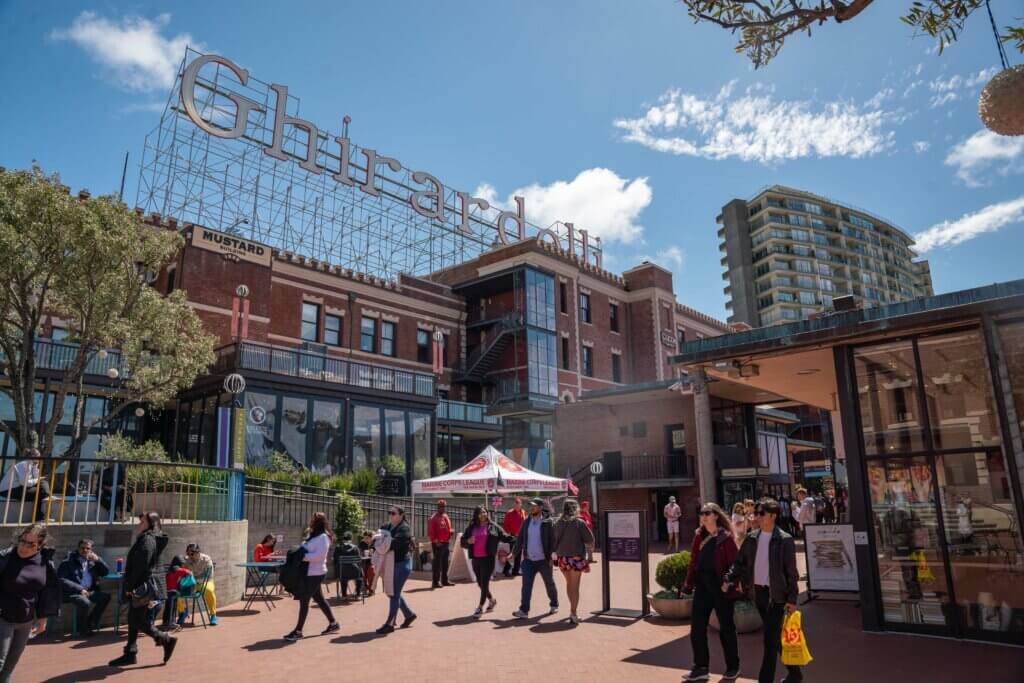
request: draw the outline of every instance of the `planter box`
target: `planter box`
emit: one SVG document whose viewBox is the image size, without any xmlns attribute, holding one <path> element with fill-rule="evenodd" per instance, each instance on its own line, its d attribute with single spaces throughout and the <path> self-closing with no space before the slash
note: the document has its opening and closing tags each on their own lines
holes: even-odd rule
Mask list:
<svg viewBox="0 0 1024 683">
<path fill-rule="evenodd" d="M 671 598 L 657 597 L 649 593 L 647 597 L 652 609 L 660 616 L 667 619 L 685 620 L 691 618 L 693 606 L 693 597 Z"/>
<path fill-rule="evenodd" d="M 761 629 L 763 624 L 759 614 L 756 608 L 752 602 L 745 600 L 740 600 L 735 602 L 734 607 L 734 620 L 736 627 L 737 633 L 744 633 L 753 632 Z M 717 617 L 717 613 L 713 611 L 708 622 L 714 630 L 720 630 L 720 625 Z"/>
</svg>

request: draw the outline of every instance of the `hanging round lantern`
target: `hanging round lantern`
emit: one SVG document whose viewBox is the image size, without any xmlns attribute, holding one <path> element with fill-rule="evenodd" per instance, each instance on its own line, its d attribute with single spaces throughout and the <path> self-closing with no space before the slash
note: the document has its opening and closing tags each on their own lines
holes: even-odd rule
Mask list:
<svg viewBox="0 0 1024 683">
<path fill-rule="evenodd" d="M 106 375 L 111 379 L 117 379 L 120 373 L 117 368 L 110 367 L 106 372 Z"/>
<path fill-rule="evenodd" d="M 245 380 L 243 376 L 237 373 L 232 373 L 225 377 L 223 387 L 226 392 L 236 396 L 245 390 L 246 386 Z"/>
<path fill-rule="evenodd" d="M 1005 69 L 991 79 L 982 92 L 978 103 L 979 115 L 984 125 L 990 130 L 1003 136 L 1017 136 L 1024 135 L 1024 63 Z"/>
<path fill-rule="evenodd" d="M 105 360 L 108 356 L 108 352 L 104 349 L 100 349 L 97 353 L 97 358 L 101 360 Z"/>
<path fill-rule="evenodd" d="M 134 412 L 135 416 L 138 418 L 142 418 L 145 414 L 145 410 L 141 407 L 137 407 Z"/>
</svg>

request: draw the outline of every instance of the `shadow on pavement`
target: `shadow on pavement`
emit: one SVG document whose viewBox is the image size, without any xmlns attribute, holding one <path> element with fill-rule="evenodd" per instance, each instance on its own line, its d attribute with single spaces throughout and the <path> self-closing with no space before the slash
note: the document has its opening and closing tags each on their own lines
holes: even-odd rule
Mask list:
<svg viewBox="0 0 1024 683">
<path fill-rule="evenodd" d="M 349 635 L 345 635 L 332 639 L 331 642 L 337 644 L 360 643 L 364 643 L 383 638 L 385 638 L 387 634 L 378 634 L 372 631 L 362 632 Z"/>
<path fill-rule="evenodd" d="M 536 633 L 553 633 L 573 630 L 580 627 L 571 623 L 567 617 L 556 621 L 536 624 L 530 628 L 530 631 Z"/>
<path fill-rule="evenodd" d="M 104 680 L 112 676 L 116 676 L 120 674 L 155 668 L 162 667 L 162 663 L 124 668 L 114 667 L 103 665 L 97 666 L 92 668 L 60 675 L 46 679 L 40 683 L 68 683 L 86 681 L 97 681 Z"/>
<path fill-rule="evenodd" d="M 433 624 L 440 627 L 459 626 L 473 624 L 482 621 L 482 619 L 471 615 L 444 620 L 434 621 Z"/>
<path fill-rule="evenodd" d="M 261 613 L 261 610 L 249 608 L 251 609 L 235 609 L 217 610 L 217 617 L 228 617 L 247 616 Z"/>
<path fill-rule="evenodd" d="M 253 652 L 282 649 L 294 644 L 293 642 L 285 640 L 282 638 L 275 638 L 256 642 L 242 647 L 249 652 Z"/>
</svg>

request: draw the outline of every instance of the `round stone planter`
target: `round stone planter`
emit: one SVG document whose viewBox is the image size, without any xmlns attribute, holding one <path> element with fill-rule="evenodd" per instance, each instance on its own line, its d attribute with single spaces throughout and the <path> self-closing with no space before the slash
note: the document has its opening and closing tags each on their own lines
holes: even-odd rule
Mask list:
<svg viewBox="0 0 1024 683">
<path fill-rule="evenodd" d="M 682 620 L 688 619 L 692 616 L 693 601 L 692 597 L 675 598 L 659 597 L 648 593 L 647 598 L 652 609 L 660 616 L 667 619 Z"/>
<path fill-rule="evenodd" d="M 759 614 L 756 608 L 752 602 L 747 600 L 739 600 L 734 603 L 734 620 L 736 627 L 737 633 L 744 633 L 753 632 L 761 629 L 763 625 Z M 714 629 L 719 631 L 720 627 L 716 612 L 712 611 L 709 621 L 709 625 Z"/>
</svg>

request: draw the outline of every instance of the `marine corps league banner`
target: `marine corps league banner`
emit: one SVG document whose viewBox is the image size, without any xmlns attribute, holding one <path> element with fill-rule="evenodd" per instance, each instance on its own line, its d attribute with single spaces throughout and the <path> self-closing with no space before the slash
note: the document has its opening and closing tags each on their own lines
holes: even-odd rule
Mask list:
<svg viewBox="0 0 1024 683">
<path fill-rule="evenodd" d="M 804 526 L 806 531 L 805 548 L 808 577 L 808 591 L 813 592 L 821 591 L 832 592 L 860 592 L 856 559 L 854 530 L 852 524 L 809 524 Z"/>
</svg>

